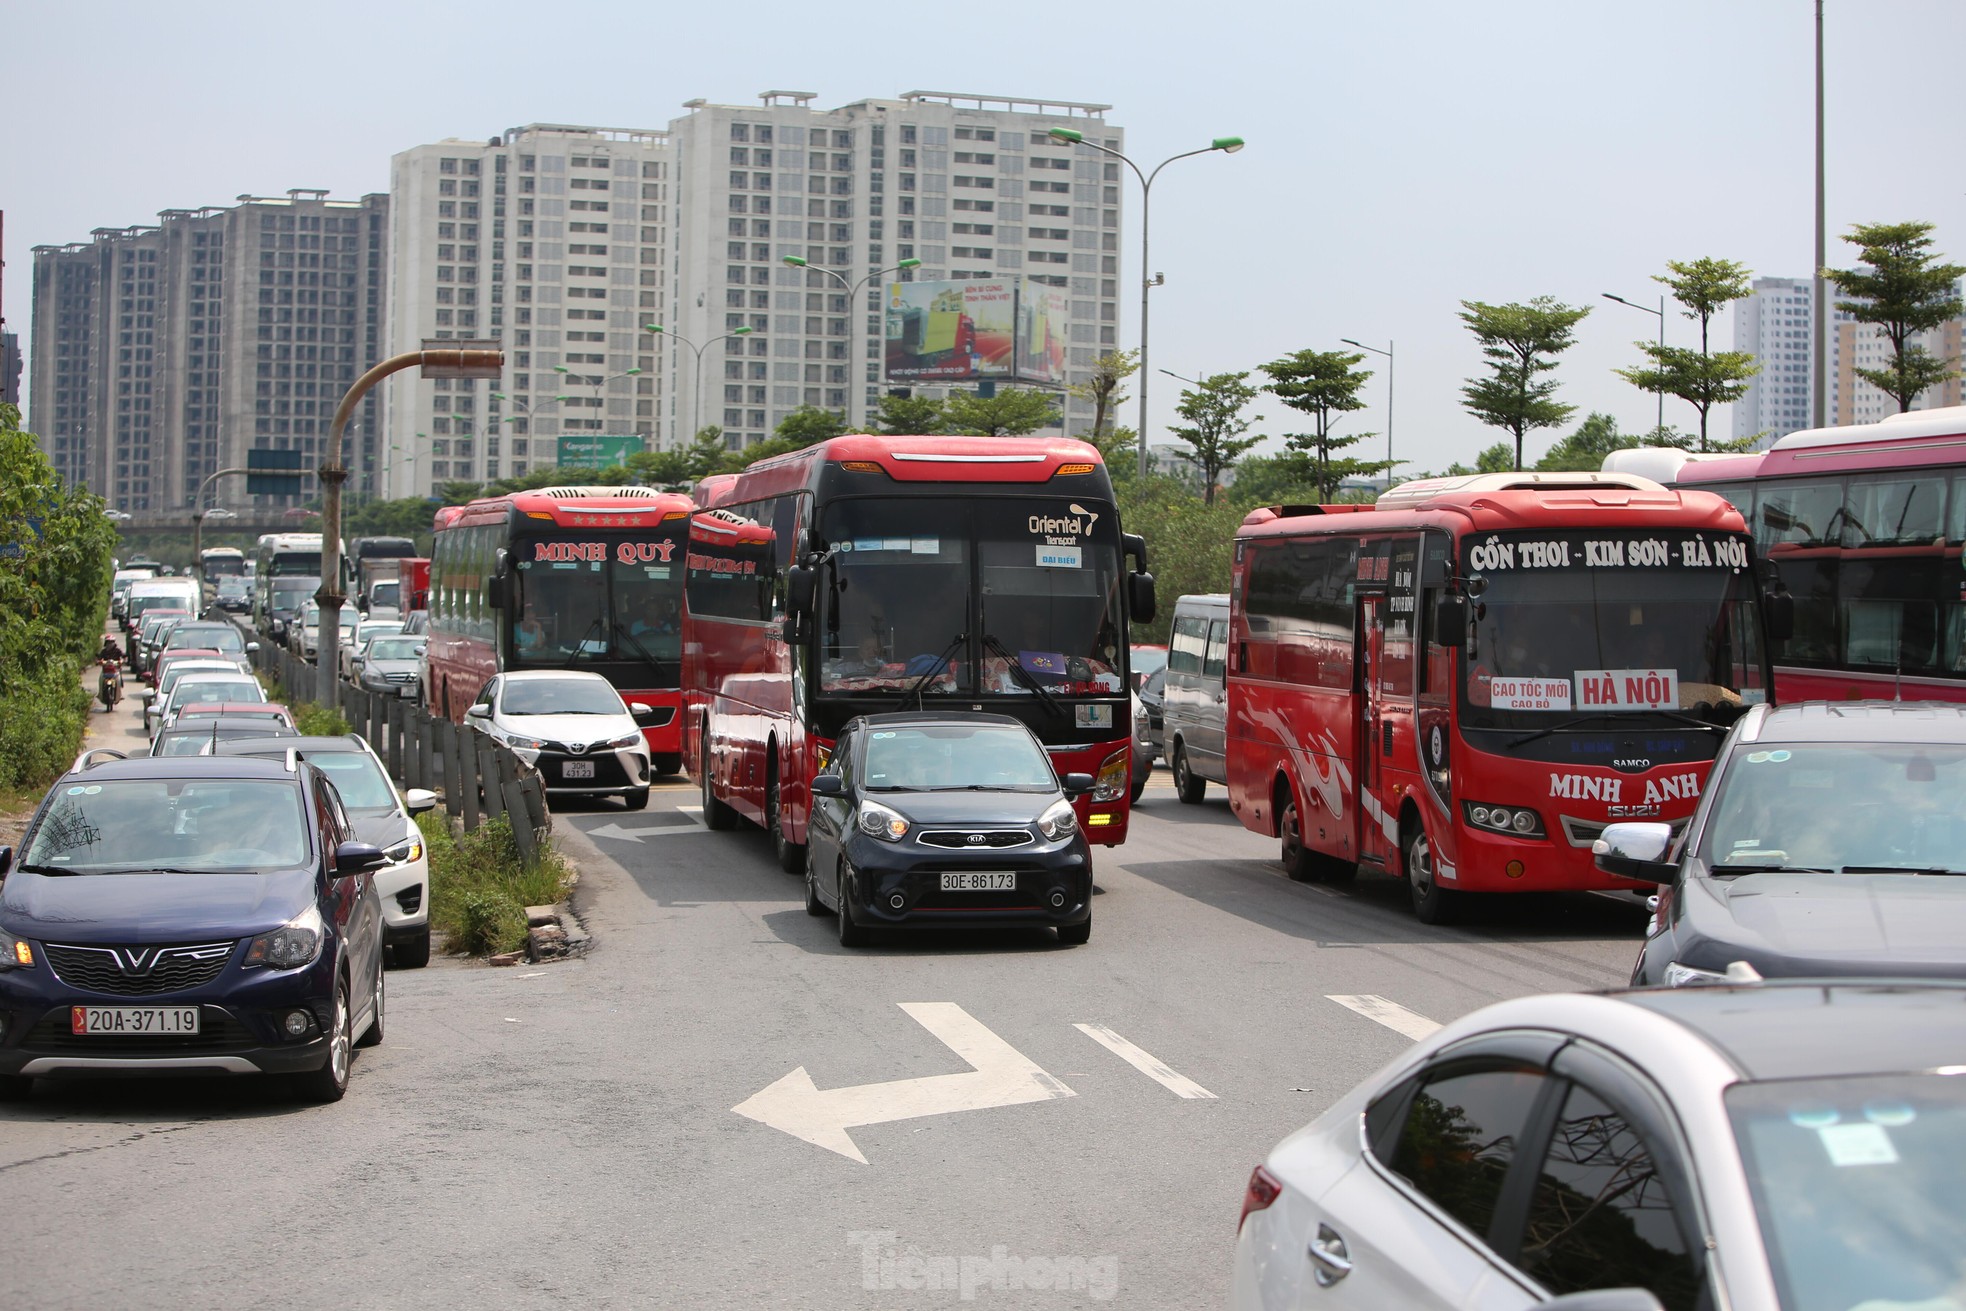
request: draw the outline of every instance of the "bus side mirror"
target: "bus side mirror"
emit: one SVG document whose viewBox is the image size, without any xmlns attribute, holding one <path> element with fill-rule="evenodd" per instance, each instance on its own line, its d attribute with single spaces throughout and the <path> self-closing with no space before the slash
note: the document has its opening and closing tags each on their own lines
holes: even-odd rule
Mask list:
<svg viewBox="0 0 1966 1311">
<path fill-rule="evenodd" d="M 1130 560 L 1136 569 L 1144 571 L 1147 565 L 1146 543 L 1144 537 L 1138 534 L 1126 533 L 1121 536 L 1123 551 L 1126 558 Z"/>
<path fill-rule="evenodd" d="M 814 603 L 816 579 L 814 570 L 802 565 L 793 565 L 785 571 L 785 601 L 786 613 L 785 640 L 792 645 L 802 644 L 807 638 Z"/>
<path fill-rule="evenodd" d="M 505 609 L 505 592 L 509 579 L 509 555 L 506 549 L 501 548 L 497 551 L 493 569 L 486 585 L 485 601 L 488 607 L 495 610 Z"/>
<path fill-rule="evenodd" d="M 1785 591 L 1765 595 L 1766 628 L 1768 640 L 1776 642 L 1785 642 L 1794 636 L 1794 597 Z"/>
<path fill-rule="evenodd" d="M 1128 600 L 1131 621 L 1135 623 L 1150 623 L 1155 619 L 1156 609 L 1155 579 L 1151 573 L 1140 571 L 1128 575 Z"/>
<path fill-rule="evenodd" d="M 1458 648 L 1466 644 L 1469 615 L 1469 604 L 1466 597 L 1455 593 L 1442 593 L 1435 600 L 1431 618 L 1433 641 L 1444 648 Z"/>
</svg>

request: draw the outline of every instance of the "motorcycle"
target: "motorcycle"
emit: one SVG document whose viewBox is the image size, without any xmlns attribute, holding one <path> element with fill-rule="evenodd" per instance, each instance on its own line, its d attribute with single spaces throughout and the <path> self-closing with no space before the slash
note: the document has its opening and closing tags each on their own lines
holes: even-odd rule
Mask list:
<svg viewBox="0 0 1966 1311">
<path fill-rule="evenodd" d="M 105 712 L 111 712 L 120 699 L 122 691 L 122 673 L 117 661 L 105 658 L 99 661 L 99 678 L 98 697 L 102 702 Z"/>
</svg>

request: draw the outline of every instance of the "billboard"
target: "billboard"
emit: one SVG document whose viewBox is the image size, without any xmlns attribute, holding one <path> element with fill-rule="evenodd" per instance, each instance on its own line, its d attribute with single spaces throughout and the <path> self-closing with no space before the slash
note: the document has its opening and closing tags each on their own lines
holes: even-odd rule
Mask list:
<svg viewBox="0 0 1966 1311">
<path fill-rule="evenodd" d="M 644 451 L 644 439 L 636 435 L 577 434 L 559 436 L 557 447 L 557 463 L 559 467 L 571 469 L 596 469 L 624 463 L 628 455 Z"/>
<path fill-rule="evenodd" d="M 1068 301 L 1063 289 L 1047 286 L 1029 277 L 986 280 L 922 281 L 887 284 L 884 338 L 885 378 L 891 382 L 957 382 L 991 380 L 1059 385 L 1065 381 Z"/>
</svg>

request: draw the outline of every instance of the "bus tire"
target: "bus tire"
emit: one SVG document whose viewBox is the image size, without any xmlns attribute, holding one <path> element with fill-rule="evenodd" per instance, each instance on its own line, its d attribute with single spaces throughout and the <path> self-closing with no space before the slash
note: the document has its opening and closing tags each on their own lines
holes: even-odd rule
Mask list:
<svg viewBox="0 0 1966 1311">
<path fill-rule="evenodd" d="M 1294 881 L 1306 883 L 1329 883 L 1350 882 L 1357 874 L 1357 865 L 1312 849 L 1304 840 L 1301 817 L 1294 793 L 1287 782 L 1280 781 L 1277 790 L 1277 806 L 1281 861 L 1288 877 Z"/>
<path fill-rule="evenodd" d="M 654 753 L 651 758 L 652 773 L 657 776 L 670 776 L 680 772 L 682 759 L 680 753 Z"/>
<path fill-rule="evenodd" d="M 1432 925 L 1451 924 L 1458 918 L 1462 894 L 1441 888 L 1434 875 L 1435 865 L 1431 844 L 1422 822 L 1414 821 L 1405 826 L 1402 845 L 1403 863 L 1414 914 L 1421 923 Z"/>
<path fill-rule="evenodd" d="M 711 769 L 711 755 L 708 736 L 706 731 L 701 766 L 701 814 L 706 828 L 713 831 L 730 831 L 736 827 L 738 815 L 715 795 Z"/>
<path fill-rule="evenodd" d="M 775 761 L 768 769 L 766 803 L 766 826 L 773 845 L 774 857 L 784 873 L 802 873 L 805 867 L 806 846 L 789 841 L 783 831 L 780 807 L 780 792 Z"/>
<path fill-rule="evenodd" d="M 1177 741 L 1171 766 L 1177 795 L 1181 802 L 1192 805 L 1203 802 L 1207 781 L 1194 775 L 1189 767 L 1185 751 L 1185 744 Z"/>
</svg>

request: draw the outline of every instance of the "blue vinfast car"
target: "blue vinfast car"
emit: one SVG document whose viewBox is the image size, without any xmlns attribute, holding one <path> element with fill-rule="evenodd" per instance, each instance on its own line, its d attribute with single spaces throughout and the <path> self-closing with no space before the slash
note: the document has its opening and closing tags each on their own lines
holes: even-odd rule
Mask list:
<svg viewBox="0 0 1966 1311">
<path fill-rule="evenodd" d="M 296 1093 L 307 1101 L 338 1101 L 347 1087 L 352 1046 L 379 1043 L 384 1030 L 383 917 L 373 874 L 386 860 L 382 850 L 359 841 L 334 787 L 317 768 L 297 758 L 114 758 L 90 767 L 100 751 L 85 756 L 49 793 L 26 830 L 19 855 L 0 847 L 0 1097 L 24 1097 L 36 1076 L 270 1073 L 290 1076 Z"/>
</svg>

